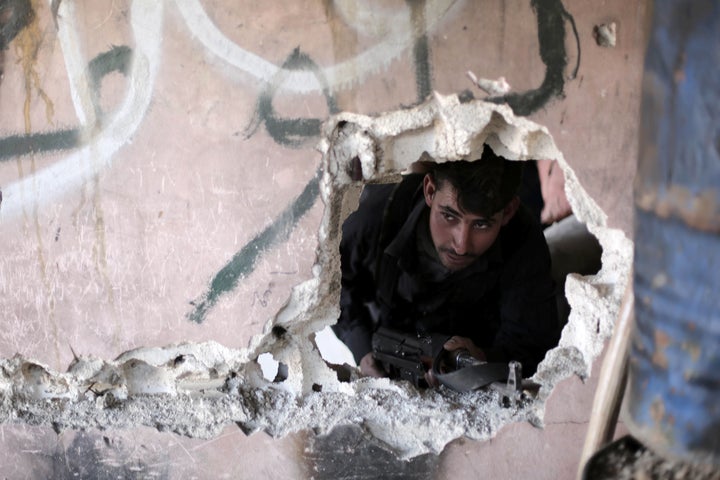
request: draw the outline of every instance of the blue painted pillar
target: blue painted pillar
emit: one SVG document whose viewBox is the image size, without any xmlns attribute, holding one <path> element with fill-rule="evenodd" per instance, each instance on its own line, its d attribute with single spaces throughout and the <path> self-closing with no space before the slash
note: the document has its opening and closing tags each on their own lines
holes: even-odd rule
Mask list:
<svg viewBox="0 0 720 480">
<path fill-rule="evenodd" d="M 645 61 L 639 162 L 635 188 L 635 260 L 634 281 L 636 305 L 636 322 L 632 336 L 629 369 L 628 401 L 629 427 L 632 433 L 645 444 L 666 457 L 720 464 L 720 3 L 713 0 L 654 1 L 653 24 Z"/>
</svg>

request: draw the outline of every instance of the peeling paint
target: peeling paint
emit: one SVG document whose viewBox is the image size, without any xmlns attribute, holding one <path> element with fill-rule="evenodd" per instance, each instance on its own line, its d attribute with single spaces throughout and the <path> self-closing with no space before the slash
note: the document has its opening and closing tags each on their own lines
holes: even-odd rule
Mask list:
<svg viewBox="0 0 720 480">
<path fill-rule="evenodd" d="M 654 213 L 661 218 L 675 218 L 684 222 L 691 227 L 703 231 L 714 233 L 720 233 L 720 202 L 716 189 L 710 188 L 695 192 L 689 187 L 674 184 L 663 188 L 654 190 L 641 188 L 636 195 L 636 205 L 642 210 Z"/>
<path fill-rule="evenodd" d="M 665 352 L 665 349 L 670 345 L 671 341 L 670 337 L 665 332 L 658 330 L 654 330 L 654 339 L 656 348 L 652 355 L 651 359 L 654 364 L 663 369 L 668 369 L 669 362 Z"/>
<path fill-rule="evenodd" d="M 615 22 L 611 22 L 607 24 L 596 25 L 593 29 L 593 36 L 595 39 L 597 44 L 602 47 L 615 47 L 617 39 L 617 26 Z"/>
<path fill-rule="evenodd" d="M 697 362 L 699 359 L 702 352 L 702 346 L 690 341 L 686 341 L 681 344 L 681 348 L 690 354 L 690 357 L 693 362 Z"/>
</svg>

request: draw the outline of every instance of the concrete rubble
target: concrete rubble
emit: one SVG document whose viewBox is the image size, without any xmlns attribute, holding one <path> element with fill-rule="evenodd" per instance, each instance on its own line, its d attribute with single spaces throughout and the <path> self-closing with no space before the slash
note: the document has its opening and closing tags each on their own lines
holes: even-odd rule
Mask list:
<svg viewBox="0 0 720 480">
<path fill-rule="evenodd" d="M 56 429 L 126 428 L 142 425 L 193 437 L 211 438 L 233 422 L 247 433 L 263 430 L 274 437 L 309 428 L 320 434 L 342 424 L 357 424 L 405 459 L 429 452 L 440 453 L 448 442 L 463 436 L 479 440 L 492 438 L 505 424 L 526 421 L 542 428 L 545 404 L 555 385 L 569 376 L 589 377 L 591 364 L 610 335 L 630 273 L 632 244 L 621 231 L 607 228 L 605 215 L 586 193 L 545 127 L 514 115 L 508 106 L 477 100 L 462 103 L 457 96 L 436 95 L 421 106 L 371 117 L 344 112 L 328 120 L 320 146 L 325 171 L 320 192 L 326 205 L 312 278 L 295 287 L 286 305 L 245 350 L 233 350 L 213 342 L 132 349 L 113 360 L 78 356 L 64 373 L 56 372 L 37 362 L 18 356 L 0 361 L 0 421 L 52 426 Z M 339 382 L 335 371 L 324 362 L 314 342 L 314 333 L 333 323 L 338 315 L 340 275 L 338 249 L 341 221 L 356 207 L 362 183 L 393 180 L 421 157 L 440 161 L 476 158 L 486 142 L 498 153 L 514 160 L 556 159 L 566 175 L 566 192 L 576 215 L 597 236 L 603 248 L 603 269 L 595 276 L 570 275 L 565 290 L 573 310 L 558 347 L 548 353 L 533 379 L 542 385 L 536 398 L 512 408 L 500 408 L 497 392 L 485 390 L 462 395 L 448 390 L 418 391 L 407 384 L 359 377 L 354 372 L 352 382 Z M 287 379 L 275 382 L 266 379 L 256 359 L 267 352 L 287 370 Z"/>
</svg>

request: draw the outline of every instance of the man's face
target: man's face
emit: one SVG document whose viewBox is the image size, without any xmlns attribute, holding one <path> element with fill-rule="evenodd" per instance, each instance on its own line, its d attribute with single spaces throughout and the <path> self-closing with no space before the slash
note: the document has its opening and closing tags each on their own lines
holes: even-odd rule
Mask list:
<svg viewBox="0 0 720 480">
<path fill-rule="evenodd" d="M 442 182 L 440 189 L 428 174 L 424 181 L 424 191 L 426 203 L 430 207 L 429 226 L 432 240 L 441 262 L 448 269 L 454 271 L 460 270 L 469 266 L 491 247 L 499 235 L 501 227 L 509 221 L 517 209 L 516 200 L 512 201 L 507 207 L 489 218 L 462 211 L 458 205 L 456 192 L 453 186 L 448 182 Z"/>
</svg>

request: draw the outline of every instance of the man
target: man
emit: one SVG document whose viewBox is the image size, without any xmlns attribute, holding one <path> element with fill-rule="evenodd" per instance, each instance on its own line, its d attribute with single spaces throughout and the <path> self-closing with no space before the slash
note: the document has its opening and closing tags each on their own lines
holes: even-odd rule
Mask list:
<svg viewBox="0 0 720 480">
<path fill-rule="evenodd" d="M 384 375 L 371 355 L 372 332 L 380 326 L 411 333 L 442 333 L 453 337 L 444 346 L 446 350 L 466 349 L 477 359 L 494 362 L 521 361 L 525 374 L 532 375 L 548 349 L 556 345 L 558 338 L 555 286 L 550 274 L 550 258 L 541 227 L 521 204 L 517 195 L 523 164 L 504 159 L 485 146 L 482 157 L 474 162 L 450 162 L 437 165 L 426 175 L 410 174 L 397 185 L 366 185 L 359 207 L 344 223 L 341 246 L 342 274 L 341 315 L 333 330 L 350 349 L 364 374 L 378 376 Z"/>
</svg>

